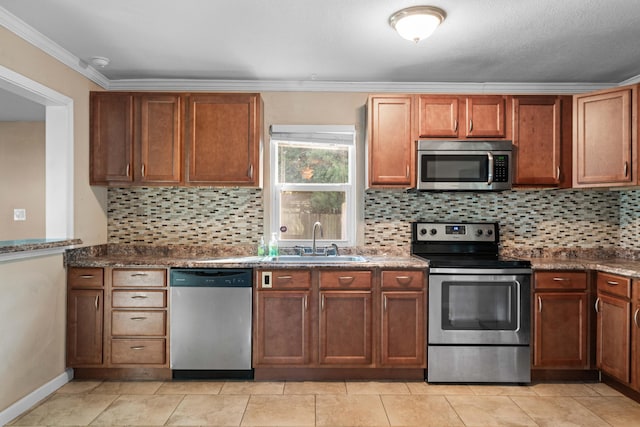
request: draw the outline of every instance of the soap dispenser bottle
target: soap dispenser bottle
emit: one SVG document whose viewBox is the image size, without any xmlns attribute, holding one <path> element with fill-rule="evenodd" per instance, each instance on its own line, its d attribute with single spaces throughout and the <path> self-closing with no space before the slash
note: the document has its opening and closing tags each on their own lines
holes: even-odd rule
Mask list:
<svg viewBox="0 0 640 427">
<path fill-rule="evenodd" d="M 264 236 L 261 236 L 258 245 L 257 252 L 258 256 L 266 256 L 267 254 L 267 247 L 265 241 Z"/>
<path fill-rule="evenodd" d="M 279 254 L 278 242 L 277 237 L 277 233 L 273 232 L 268 246 L 269 256 L 278 256 Z"/>
</svg>

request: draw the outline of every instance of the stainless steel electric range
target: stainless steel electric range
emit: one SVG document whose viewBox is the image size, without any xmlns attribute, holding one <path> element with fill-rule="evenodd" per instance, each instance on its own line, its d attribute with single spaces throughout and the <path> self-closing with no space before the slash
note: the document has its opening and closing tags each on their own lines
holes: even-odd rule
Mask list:
<svg viewBox="0 0 640 427">
<path fill-rule="evenodd" d="M 412 224 L 412 254 L 429 260 L 428 325 L 428 355 L 427 382 L 486 383 L 530 383 L 530 308 L 531 264 L 527 261 L 499 257 L 499 227 L 497 223 L 468 223 L 417 222 Z"/>
</svg>

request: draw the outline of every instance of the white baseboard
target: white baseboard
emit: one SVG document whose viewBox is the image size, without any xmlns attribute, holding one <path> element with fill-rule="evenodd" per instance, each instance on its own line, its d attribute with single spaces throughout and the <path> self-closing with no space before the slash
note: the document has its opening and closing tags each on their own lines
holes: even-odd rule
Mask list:
<svg viewBox="0 0 640 427">
<path fill-rule="evenodd" d="M 0 426 L 3 426 L 19 416 L 39 402 L 73 379 L 73 369 L 69 368 L 59 375 L 50 381 L 29 394 L 4 410 L 0 412 Z"/>
</svg>

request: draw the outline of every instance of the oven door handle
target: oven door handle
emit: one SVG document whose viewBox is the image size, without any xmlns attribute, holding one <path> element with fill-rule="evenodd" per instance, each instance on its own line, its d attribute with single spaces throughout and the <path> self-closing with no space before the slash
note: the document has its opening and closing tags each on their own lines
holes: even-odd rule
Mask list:
<svg viewBox="0 0 640 427">
<path fill-rule="evenodd" d="M 494 177 L 493 173 L 494 169 L 494 158 L 492 153 L 491 152 L 487 152 L 488 162 L 488 168 L 487 185 L 491 185 L 493 182 Z"/>
<path fill-rule="evenodd" d="M 514 280 L 517 285 L 517 296 L 516 300 L 517 302 L 516 306 L 517 310 L 516 316 L 517 322 L 517 327 L 514 332 L 519 332 L 521 328 L 521 307 L 522 303 L 521 298 L 521 289 L 522 285 L 521 284 L 518 280 Z"/>
</svg>

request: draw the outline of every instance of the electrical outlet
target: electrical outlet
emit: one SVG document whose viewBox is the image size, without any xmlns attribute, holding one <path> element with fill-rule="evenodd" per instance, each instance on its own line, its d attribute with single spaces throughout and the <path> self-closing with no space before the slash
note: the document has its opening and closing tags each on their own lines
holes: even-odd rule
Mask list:
<svg viewBox="0 0 640 427">
<path fill-rule="evenodd" d="M 14 209 L 14 221 L 26 221 L 26 209 Z"/>
<path fill-rule="evenodd" d="M 262 279 L 261 288 L 267 289 L 268 288 L 272 288 L 272 272 L 263 272 L 262 275 Z"/>
</svg>

